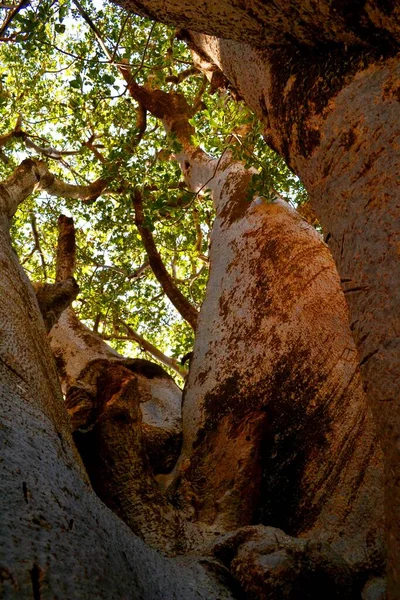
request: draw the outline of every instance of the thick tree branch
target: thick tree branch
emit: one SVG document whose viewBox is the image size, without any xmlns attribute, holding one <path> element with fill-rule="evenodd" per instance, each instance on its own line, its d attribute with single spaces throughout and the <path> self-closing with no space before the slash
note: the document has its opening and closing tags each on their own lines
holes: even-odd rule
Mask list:
<svg viewBox="0 0 400 600">
<path fill-rule="evenodd" d="M 66 183 L 56 178 L 49 170 L 46 164 L 39 160 L 31 159 L 27 159 L 22 162 L 4 182 L 0 186 L 0 206 L 3 212 L 10 218 L 14 215 L 20 203 L 36 190 L 41 190 L 58 197 L 71 198 L 79 199 L 87 202 L 95 199 L 103 192 L 107 185 L 106 180 L 100 179 L 86 186 L 75 185 Z"/>
<path fill-rule="evenodd" d="M 279 0 L 272 2 L 263 2 L 252 0 L 245 3 L 221 0 L 217 3 L 213 0 L 193 0 L 189 2 L 166 2 L 162 0 L 114 0 L 129 11 L 143 16 L 172 25 L 185 28 L 190 24 L 190 29 L 221 38 L 248 43 L 254 46 L 263 48 L 296 42 L 310 46 L 328 42 L 368 46 L 373 46 L 383 42 L 391 43 L 395 40 L 399 41 L 399 24 L 400 16 L 398 10 L 389 10 L 387 3 L 377 0 L 369 0 L 351 4 L 351 11 L 347 4 L 337 5 L 329 0 L 319 0 L 311 9 L 309 3 L 295 0 Z M 354 26 L 355 22 L 362 24 L 357 30 Z"/>
<path fill-rule="evenodd" d="M 30 3 L 26 0 L 21 0 L 16 6 L 10 7 L 10 11 L 4 20 L 0 27 L 0 41 L 8 41 L 8 39 L 2 38 L 7 29 L 10 25 L 15 16 L 19 13 L 22 8 L 26 7 Z"/>
<path fill-rule="evenodd" d="M 166 269 L 156 246 L 151 232 L 145 225 L 142 196 L 138 189 L 131 195 L 135 213 L 135 222 L 139 231 L 142 241 L 148 256 L 151 267 L 157 279 L 161 285 L 165 293 L 178 311 L 182 316 L 191 326 L 195 331 L 198 317 L 198 311 L 194 308 L 177 287 Z"/>
<path fill-rule="evenodd" d="M 178 361 L 166 355 L 162 352 L 159 349 L 144 338 L 125 322 L 121 320 L 117 321 L 124 327 L 127 332 L 127 336 L 122 336 L 117 333 L 113 335 L 101 335 L 102 339 L 107 340 L 117 339 L 120 340 L 133 341 L 137 343 L 142 349 L 164 365 L 174 370 L 182 379 L 186 378 L 188 371 L 180 365 Z"/>
<path fill-rule="evenodd" d="M 7 144 L 12 138 L 22 139 L 26 146 L 36 151 L 37 153 L 54 160 L 62 160 L 64 156 L 73 156 L 79 154 L 82 150 L 59 150 L 51 146 L 41 146 L 32 140 L 30 136 L 21 128 L 22 122 L 21 114 L 18 118 L 15 128 L 7 134 L 0 136 L 0 148 Z M 82 145 L 91 148 L 90 142 L 94 139 L 94 135 L 89 141 Z"/>
<path fill-rule="evenodd" d="M 76 297 L 79 291 L 79 287 L 73 276 L 74 272 L 76 248 L 75 243 L 75 233 L 73 219 L 65 216 L 61 215 L 58 221 L 59 233 L 58 240 L 56 266 L 56 284 L 33 284 L 35 290 L 39 305 L 45 324 L 48 333 L 58 320 L 61 315 L 71 304 Z M 36 243 L 39 244 L 38 240 L 35 236 Z"/>
<path fill-rule="evenodd" d="M 76 297 L 79 291 L 79 287 L 74 278 L 69 276 L 67 279 L 58 282 L 54 284 L 33 284 L 39 306 L 46 328 L 48 333 L 58 320 L 61 315 L 70 305 Z"/>
</svg>

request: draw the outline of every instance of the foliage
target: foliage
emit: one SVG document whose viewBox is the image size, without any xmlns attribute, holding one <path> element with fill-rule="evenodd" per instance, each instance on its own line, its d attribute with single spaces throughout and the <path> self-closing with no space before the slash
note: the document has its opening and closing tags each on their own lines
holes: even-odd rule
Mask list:
<svg viewBox="0 0 400 600">
<path fill-rule="evenodd" d="M 259 174 L 254 178 L 254 192 L 267 196 L 273 188 L 295 202 L 304 201 L 304 190 L 280 159 L 264 145 L 261 125 L 245 107 L 232 99 L 228 91 L 210 92 L 201 74 L 193 69 L 190 53 L 172 29 L 126 13 L 112 4 L 83 4 L 101 35 L 101 40 L 83 18 L 76 2 L 45 0 L 35 0 L 19 12 L 7 30 L 10 42 L 0 44 L 1 114 L 0 136 L 12 131 L 20 115 L 24 137 L 12 137 L 0 150 L 0 176 L 4 179 L 23 158 L 37 155 L 37 150 L 27 143 L 27 138 L 39 147 L 57 149 L 42 153 L 52 172 L 65 181 L 82 184 L 106 177 L 109 182 L 107 192 L 93 202 L 59 199 L 37 194 L 22 205 L 15 219 L 12 233 L 16 251 L 32 280 L 53 279 L 57 219 L 60 212 L 73 215 L 77 227 L 79 251 L 76 277 L 82 289 L 76 307 L 80 317 L 102 335 L 113 336 L 117 321 L 122 319 L 167 354 L 180 358 L 192 347 L 193 335 L 162 292 L 161 287 L 146 264 L 146 255 L 134 224 L 131 192 L 137 186 L 144 194 L 147 225 L 152 231 L 164 262 L 184 294 L 197 306 L 201 304 L 207 279 L 207 257 L 213 210 L 207 194 L 195 195 L 184 188 L 179 167 L 171 158 L 167 140 L 161 124 L 148 116 L 145 134 L 139 139 L 137 104 L 128 96 L 127 86 L 121 75 L 121 65 L 128 65 L 136 81 L 166 90 L 179 89 L 193 103 L 201 97 L 201 109 L 192 119 L 198 144 L 216 157 L 230 148 L 239 159 L 256 168 Z M 112 344 L 125 354 L 136 355 L 141 349 L 115 339 Z"/>
</svg>

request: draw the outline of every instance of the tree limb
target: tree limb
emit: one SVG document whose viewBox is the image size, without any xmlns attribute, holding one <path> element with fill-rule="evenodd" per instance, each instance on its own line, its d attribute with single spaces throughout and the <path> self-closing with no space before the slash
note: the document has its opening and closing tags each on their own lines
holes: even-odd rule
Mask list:
<svg viewBox="0 0 400 600">
<path fill-rule="evenodd" d="M 19 13 L 21 9 L 27 6 L 29 2 L 26 0 L 23 0 L 13 7 L 12 8 L 4 20 L 1 26 L 0 27 L 0 41 L 4 41 L 6 40 L 2 40 L 3 35 L 11 23 L 15 16 Z"/>
<path fill-rule="evenodd" d="M 74 275 L 76 260 L 76 245 L 74 224 L 73 219 L 61 214 L 58 220 L 58 228 L 59 232 L 58 239 L 56 263 L 56 282 L 62 281 Z"/>
<path fill-rule="evenodd" d="M 198 312 L 185 297 L 174 283 L 165 266 L 157 249 L 152 233 L 144 224 L 144 217 L 142 196 L 138 189 L 131 196 L 135 213 L 135 222 L 139 232 L 149 259 L 150 265 L 157 279 L 161 285 L 165 293 L 178 311 L 182 316 L 191 326 L 195 331 L 198 317 Z"/>
<path fill-rule="evenodd" d="M 59 234 L 58 239 L 56 265 L 56 282 L 53 284 L 43 283 L 34 283 L 33 285 L 39 305 L 45 324 L 48 333 L 58 320 L 61 315 L 71 304 L 76 297 L 79 291 L 79 287 L 73 276 L 75 267 L 75 256 L 76 252 L 75 237 L 75 233 L 73 219 L 60 214 L 58 221 Z M 35 242 L 37 246 L 40 243 L 36 231 Z M 35 223 L 32 219 L 32 227 Z"/>
<path fill-rule="evenodd" d="M 133 341 L 137 343 L 142 349 L 164 365 L 174 370 L 183 380 L 186 378 L 188 371 L 180 365 L 178 361 L 166 355 L 150 342 L 137 333 L 134 329 L 121 319 L 117 321 L 127 330 L 127 336 L 120 335 L 117 333 L 113 335 L 101 335 L 102 339 L 106 340 L 119 339 L 117 340 Z"/>
<path fill-rule="evenodd" d="M 86 186 L 76 185 L 66 183 L 56 178 L 49 170 L 46 164 L 42 161 L 35 159 L 27 159 L 22 162 L 4 182 L 0 186 L 0 206 L 5 214 L 10 218 L 14 215 L 20 203 L 36 190 L 41 190 L 58 197 L 71 198 L 79 199 L 87 202 L 95 200 L 103 192 L 108 183 L 103 179 L 99 179 L 92 183 Z"/>
<path fill-rule="evenodd" d="M 39 306 L 45 325 L 47 332 L 49 332 L 58 320 L 62 313 L 68 308 L 79 292 L 79 286 L 73 277 L 69 277 L 64 280 L 56 282 L 55 284 L 42 283 L 34 283 L 33 287 L 35 291 Z"/>
</svg>

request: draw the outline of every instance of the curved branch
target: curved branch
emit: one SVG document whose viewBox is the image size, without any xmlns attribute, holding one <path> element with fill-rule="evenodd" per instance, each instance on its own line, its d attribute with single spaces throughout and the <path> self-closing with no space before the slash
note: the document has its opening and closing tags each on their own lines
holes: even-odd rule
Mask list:
<svg viewBox="0 0 400 600">
<path fill-rule="evenodd" d="M 10 7 L 10 11 L 4 20 L 0 27 L 0 41 L 8 41 L 8 38 L 2 38 L 7 29 L 10 25 L 15 16 L 19 13 L 21 9 L 27 6 L 29 2 L 26 0 L 21 0 L 16 6 Z"/>
<path fill-rule="evenodd" d="M 127 331 L 127 336 L 113 335 L 109 336 L 101 335 L 102 339 L 107 340 L 116 339 L 136 342 L 144 351 L 148 353 L 161 363 L 175 371 L 182 379 L 186 378 L 188 371 L 180 365 L 178 361 L 166 355 L 156 347 L 130 327 L 126 322 L 120 320 L 118 321 Z"/>
<path fill-rule="evenodd" d="M 99 179 L 87 186 L 69 184 L 57 179 L 49 170 L 46 164 L 40 160 L 34 159 L 25 159 L 0 186 L 0 208 L 10 219 L 14 215 L 20 203 L 36 190 L 41 190 L 46 192 L 50 195 L 59 197 L 79 199 L 87 202 L 95 200 L 105 189 L 108 183 L 103 179 Z"/>
<path fill-rule="evenodd" d="M 165 293 L 178 311 L 182 316 L 191 326 L 195 331 L 197 323 L 198 312 L 185 297 L 174 283 L 166 268 L 156 247 L 152 233 L 144 224 L 144 217 L 142 196 L 138 189 L 131 195 L 135 213 L 135 222 L 139 232 L 149 259 L 150 265 L 157 279 L 161 285 Z"/>
</svg>

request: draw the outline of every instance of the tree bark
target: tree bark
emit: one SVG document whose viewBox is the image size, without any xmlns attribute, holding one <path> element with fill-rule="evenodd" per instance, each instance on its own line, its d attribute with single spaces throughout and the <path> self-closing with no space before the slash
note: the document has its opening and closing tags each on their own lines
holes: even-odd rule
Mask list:
<svg viewBox="0 0 400 600">
<path fill-rule="evenodd" d="M 331 2 L 319 2 L 318 6 L 284 0 L 272 3 L 249 2 L 245 7 L 227 0 L 215 7 L 214 3 L 192 2 L 189 6 L 179 2 L 157 2 L 126 0 L 122 5 L 141 14 L 224 39 L 193 35 L 197 47 L 216 64 L 245 101 L 266 123 L 266 142 L 284 157 L 289 165 L 304 181 L 338 266 L 350 311 L 350 321 L 359 354 L 363 382 L 378 425 L 386 462 L 386 503 L 390 577 L 389 598 L 400 598 L 400 442 L 400 403 L 399 302 L 400 276 L 397 184 L 399 148 L 397 128 L 400 112 L 398 99 L 400 22 L 399 6 L 374 0 L 342 6 Z"/>
<path fill-rule="evenodd" d="M 168 554 L 179 554 L 187 545 L 180 517 L 160 493 L 153 474 L 170 470 L 176 461 L 179 452 L 181 439 L 181 391 L 166 372 L 159 366 L 142 359 L 126 360 L 80 322 L 73 310 L 68 309 L 50 333 L 50 344 L 57 362 L 60 377 L 66 398 L 66 405 L 70 415 L 74 438 L 94 489 L 98 496 L 139 535 L 149 544 Z M 56 278 L 70 277 L 74 273 L 76 246 L 73 219 L 61 216 L 59 222 Z"/>
<path fill-rule="evenodd" d="M 377 422 L 386 459 L 386 515 L 388 526 L 389 571 L 391 575 L 389 598 L 400 598 L 400 575 L 398 558 L 400 550 L 400 487 L 399 483 L 400 445 L 400 357 L 399 346 L 400 266 L 399 255 L 400 233 L 397 225 L 400 215 L 397 190 L 397 176 L 399 169 L 399 145 L 396 125 L 400 118 L 400 110 L 397 95 L 400 71 L 397 57 L 378 58 L 375 52 L 337 50 L 333 54 L 321 53 L 315 57 L 297 52 L 259 52 L 238 43 L 200 36 L 192 36 L 197 48 L 217 63 L 245 100 L 266 123 L 266 139 L 287 161 L 302 178 L 323 228 L 325 236 L 337 264 L 350 313 L 351 327 L 358 351 L 364 387 Z M 308 77 L 303 76 L 306 57 Z"/>
<path fill-rule="evenodd" d="M 273 2 L 265 2 L 258 0 L 251 0 L 245 4 L 228 0 L 222 0 L 216 4 L 213 0 L 194 0 L 189 3 L 178 0 L 118 0 L 116 3 L 133 12 L 165 23 L 224 38 L 249 43 L 257 47 L 262 47 L 298 43 L 308 45 L 328 42 L 351 44 L 389 44 L 400 41 L 400 9 L 395 3 L 388 3 L 381 0 L 370 0 L 360 3 L 344 4 L 327 0 L 321 0 L 317 3 L 292 0 L 277 0 Z"/>
<path fill-rule="evenodd" d="M 11 214 L 30 186 L 21 172 L 19 179 L 11 178 L 2 186 L 0 193 L 0 262 L 2 273 L 0 280 L 0 394 L 1 422 L 0 433 L 2 446 L 0 512 L 1 516 L 0 591 L 1 598 L 130 598 L 152 600 L 170 598 L 232 598 L 225 584 L 220 584 L 215 571 L 193 559 L 185 562 L 166 559 L 143 543 L 94 494 L 72 439 L 68 417 L 63 402 L 53 359 L 49 348 L 45 329 L 35 294 L 12 249 L 8 230 Z"/>
<path fill-rule="evenodd" d="M 168 554 L 180 554 L 195 542 L 191 540 L 194 534 L 184 530 L 184 525 L 179 515 L 160 492 L 153 475 L 171 470 L 178 456 L 181 442 L 181 391 L 162 368 L 148 361 L 139 359 L 126 359 L 118 354 L 79 321 L 72 310 L 67 310 L 50 333 L 50 344 L 56 359 L 66 398 L 66 405 L 71 418 L 75 441 L 90 477 L 94 489 L 101 499 L 129 525 L 134 532 L 151 545 Z"/>
<path fill-rule="evenodd" d="M 213 229 L 210 256 L 210 278 L 201 311 L 192 360 L 183 400 L 183 449 L 168 492 L 183 506 L 190 507 L 193 519 L 223 532 L 258 521 L 280 528 L 292 535 L 306 536 L 330 542 L 354 568 L 365 571 L 383 568 L 382 462 L 374 428 L 362 388 L 356 352 L 349 327 L 347 310 L 334 263 L 319 234 L 279 197 L 272 204 L 257 196 L 251 203 L 248 197 L 252 173 L 226 155 L 221 160 L 211 160 L 189 148 L 178 156 L 189 185 L 196 191 L 206 181 L 213 194 L 217 216 Z"/>
<path fill-rule="evenodd" d="M 188 186 L 197 193 L 206 185 L 212 191 L 217 215 L 213 231 L 210 280 L 201 313 L 183 407 L 183 449 L 168 492 L 195 522 L 205 523 L 217 532 L 229 530 L 261 519 L 294 535 L 309 535 L 335 543 L 349 562 L 358 570 L 382 569 L 381 454 L 362 388 L 344 298 L 331 256 L 317 233 L 281 200 L 270 204 L 262 198 L 249 199 L 250 182 L 254 172 L 246 169 L 226 152 L 217 161 L 190 143 L 192 129 L 188 122 L 192 110 L 182 96 L 144 88 L 132 82 L 131 93 L 175 134 L 182 147 L 177 156 Z M 313 432 L 318 428 L 320 438 L 316 447 Z M 375 540 L 366 551 L 370 539 Z M 253 350 L 247 346 L 253 340 Z"/>
<path fill-rule="evenodd" d="M 241 525 L 238 503 L 243 500 L 244 519 L 275 518 L 297 534 L 329 540 L 352 564 L 370 571 L 378 558 L 372 552 L 363 563 L 359 552 L 371 540 L 379 553 L 379 531 L 367 533 L 372 521 L 381 522 L 379 499 L 379 455 L 370 418 L 361 394 L 351 341 L 336 332 L 346 330 L 346 315 L 336 282 L 327 276 L 332 264 L 320 240 L 279 200 L 268 205 L 261 197 L 245 202 L 250 174 L 226 155 L 219 161 L 212 161 L 203 153 L 187 145 L 179 156 L 186 177 L 197 191 L 212 176 L 218 215 L 214 237 L 214 279 L 210 281 L 201 334 L 200 329 L 184 404 L 185 448 L 174 478 L 175 497 L 192 517 L 217 531 Z M 4 564 L 6 593 L 75 597 L 132 597 L 144 598 L 193 597 L 193 588 L 183 567 L 177 580 L 175 565 L 143 546 L 92 494 L 82 464 L 77 460 L 35 298 L 12 253 L 8 235 L 9 220 L 18 203 L 35 184 L 30 179 L 22 191 L 12 178 L 1 192 L 1 258 L 6 276 L 0 283 L 0 296 L 7 299 L 1 307 L 0 322 L 3 339 L 0 364 L 5 413 L 6 450 L 3 515 L 12 509 L 17 515 L 17 538 L 8 521 L 3 528 L 7 558 Z M 323 222 L 330 224 L 329 235 L 339 264 L 357 284 L 347 296 L 356 296 L 349 307 L 360 350 L 372 343 L 373 355 L 366 351 L 363 372 L 371 397 L 379 370 L 398 376 L 390 353 L 396 346 L 396 305 L 386 283 L 398 275 L 393 246 L 382 248 L 382 238 L 399 243 L 377 198 L 370 192 L 383 183 L 390 185 L 383 204 L 392 216 L 398 215 L 392 180 L 397 166 L 392 162 L 383 178 L 379 148 L 395 143 L 389 124 L 397 113 L 393 59 L 377 60 L 376 55 L 362 53 L 334 78 L 348 53 L 327 54 L 269 49 L 258 55 L 250 75 L 264 93 L 258 96 L 258 109 L 267 121 L 269 139 L 306 181 Z M 386 508 L 396 512 L 397 470 L 395 443 L 399 432 L 396 413 L 385 446 L 389 476 Z M 246 502 L 249 478 L 270 490 L 289 479 L 295 480 L 302 494 L 296 500 L 287 493 Z M 221 57 L 223 48 L 229 48 L 220 65 L 235 72 L 233 61 L 241 57 L 241 69 L 252 50 L 232 42 L 218 43 Z M 382 435 L 389 429 L 389 414 L 380 405 L 391 406 L 398 380 L 388 378 L 384 397 L 377 395 Z M 391 598 L 398 597 L 397 564 L 398 522 L 391 522 Z M 205 597 L 229 597 L 229 592 L 208 586 L 198 568 L 194 572 L 196 592 Z M 103 407 L 121 409 L 126 397 L 118 374 L 118 390 L 104 399 Z M 159 581 L 150 581 L 147 566 L 173 581 L 174 590 L 160 591 Z M 209 326 L 212 322 L 221 342 L 229 332 L 230 353 L 212 340 Z M 190 126 L 170 119 L 172 112 L 161 117 L 176 134 Z M 344 140 L 336 134 L 353 117 L 357 126 Z M 137 406 L 129 406 L 122 416 L 135 426 Z M 371 153 L 366 143 L 372 138 L 378 152 L 363 173 Z M 319 105 L 312 94 L 329 80 Z M 360 141 L 359 152 L 350 165 L 348 150 Z M 137 549 L 142 550 L 147 564 L 136 569 Z M 239 70 L 234 85 L 246 92 Z M 193 399 L 196 393 L 202 397 L 202 415 Z M 376 249 L 382 268 L 378 271 L 371 247 Z M 371 260 L 359 274 L 357 260 Z M 372 95 L 376 103 L 366 109 L 365 97 Z M 326 477 L 327 460 L 334 455 L 336 459 Z M 365 322 L 371 328 L 370 339 L 362 335 Z M 378 326 L 372 327 L 366 309 L 366 303 Z M 305 66 L 310 67 L 310 77 L 300 79 Z M 307 361 L 319 370 L 309 372 L 303 367 Z M 260 348 L 269 350 L 259 365 Z M 317 303 L 309 290 L 320 289 Z M 372 183 L 366 174 L 370 171 L 379 181 Z M 237 577 L 242 578 L 245 565 L 242 561 Z M 302 270 L 293 275 L 293 265 L 302 265 Z M 202 459 L 211 453 L 210 468 Z M 136 458 L 143 442 L 136 440 Z M 253 269 L 243 269 L 243 257 Z M 129 386 L 131 375 L 121 371 Z M 309 396 L 300 395 L 298 389 L 309 390 Z M 367 367 L 380 360 L 370 374 Z M 105 435 L 112 443 L 113 429 Z M 89 593 L 87 576 L 93 579 Z M 338 177 L 333 190 L 332 174 Z M 248 340 L 257 341 L 255 351 Z M 20 487 L 14 484 L 24 474 Z M 308 495 L 308 485 L 316 494 Z"/>
</svg>

